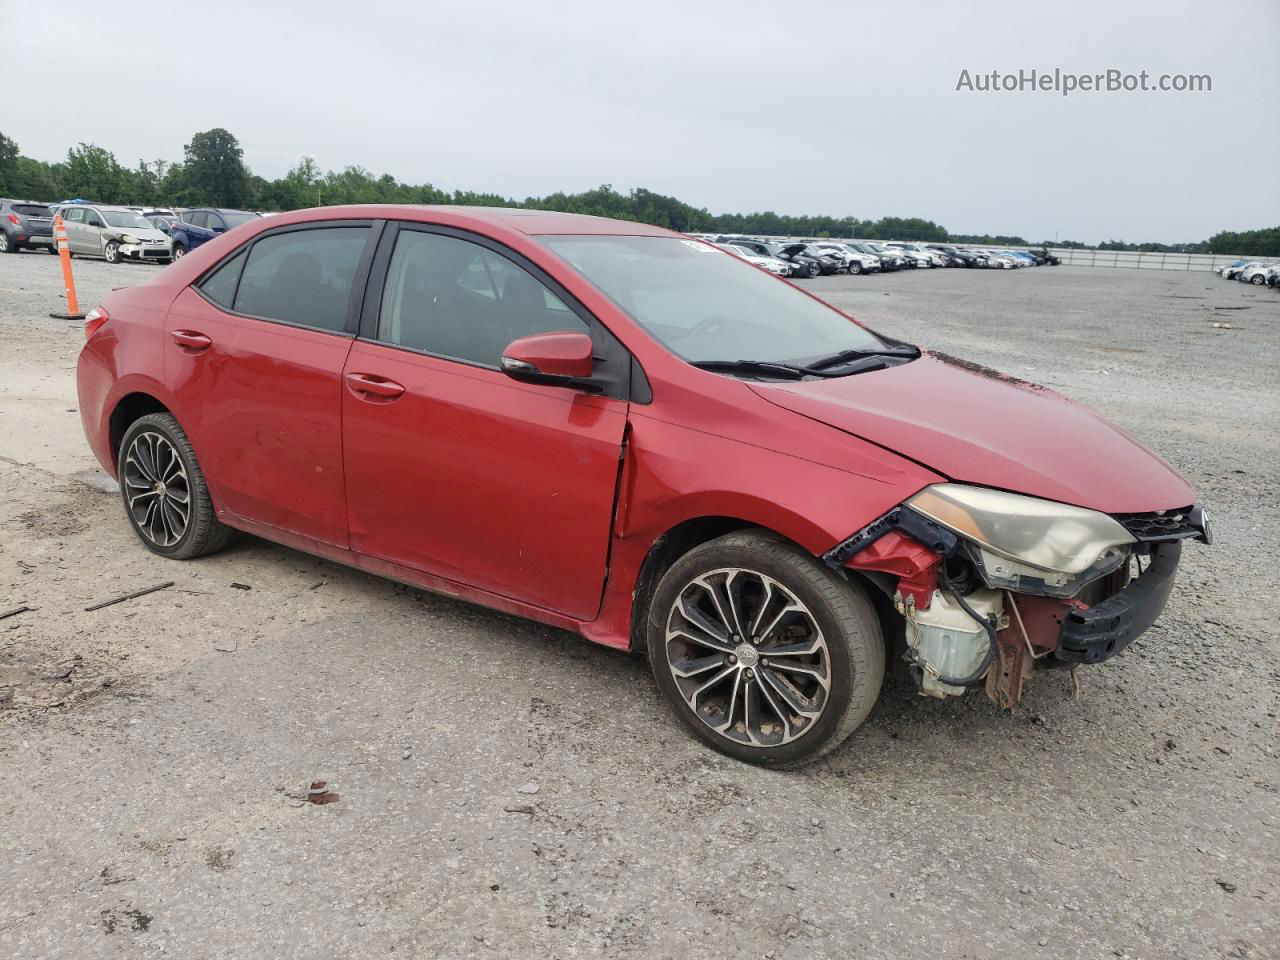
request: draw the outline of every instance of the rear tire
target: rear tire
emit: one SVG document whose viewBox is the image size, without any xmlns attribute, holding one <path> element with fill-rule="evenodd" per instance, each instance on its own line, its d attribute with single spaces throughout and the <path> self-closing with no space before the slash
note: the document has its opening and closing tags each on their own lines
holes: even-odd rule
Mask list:
<svg viewBox="0 0 1280 960">
<path fill-rule="evenodd" d="M 879 617 L 861 589 L 798 547 L 765 530 L 735 532 L 700 545 L 676 561 L 659 582 L 648 612 L 646 647 L 657 683 L 686 729 L 713 749 L 742 761 L 772 768 L 800 767 L 835 749 L 863 722 L 878 698 L 884 676 L 885 648 Z"/>
<path fill-rule="evenodd" d="M 127 517 L 136 535 L 149 550 L 167 558 L 185 560 L 207 555 L 225 547 L 234 536 L 234 531 L 218 521 L 203 473 L 186 434 L 173 416 L 167 413 L 154 413 L 139 418 L 127 430 L 118 451 L 118 470 L 121 493 Z"/>
<path fill-rule="evenodd" d="M 15 242 L 11 240 L 6 232 L 0 230 L 0 254 L 13 254 L 18 252 L 18 248 Z"/>
</svg>

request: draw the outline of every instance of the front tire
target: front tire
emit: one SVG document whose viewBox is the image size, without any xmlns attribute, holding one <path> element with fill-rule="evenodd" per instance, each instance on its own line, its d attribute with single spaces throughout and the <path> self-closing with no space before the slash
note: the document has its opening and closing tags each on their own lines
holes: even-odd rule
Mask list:
<svg viewBox="0 0 1280 960">
<path fill-rule="evenodd" d="M 185 246 L 179 243 L 180 244 L 175 244 L 173 248 L 172 259 L 174 261 L 181 259 L 188 252 Z"/>
<path fill-rule="evenodd" d="M 212 553 L 222 548 L 232 539 L 234 532 L 217 519 L 204 476 L 187 436 L 175 418 L 168 413 L 147 414 L 133 423 L 126 432 L 118 452 L 118 473 L 122 498 L 127 516 L 136 535 L 149 550 L 166 558 L 186 560 Z"/>
<path fill-rule="evenodd" d="M 848 273 L 851 275 L 858 275 L 862 273 L 862 264 L 856 261 L 849 264 L 848 269 Z"/>
<path fill-rule="evenodd" d="M 1267 277 L 1261 274 L 1256 274 L 1250 278 L 1250 283 L 1254 285 L 1265 285 Z"/>
<path fill-rule="evenodd" d="M 862 590 L 793 544 L 763 530 L 732 533 L 700 545 L 676 561 L 660 581 L 649 609 L 647 628 L 648 655 L 658 685 L 687 730 L 714 749 L 745 762 L 776 768 L 799 767 L 835 749 L 864 721 L 878 697 L 884 674 L 885 647 L 879 619 Z"/>
<path fill-rule="evenodd" d="M 119 243 L 113 240 L 106 243 L 104 247 L 103 254 L 105 259 L 108 263 L 115 264 L 120 262 L 121 258 Z"/>
</svg>

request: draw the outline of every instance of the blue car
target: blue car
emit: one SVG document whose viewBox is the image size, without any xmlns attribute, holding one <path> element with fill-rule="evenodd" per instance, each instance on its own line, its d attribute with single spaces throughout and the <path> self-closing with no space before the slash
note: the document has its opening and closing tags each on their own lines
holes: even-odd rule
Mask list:
<svg viewBox="0 0 1280 960">
<path fill-rule="evenodd" d="M 260 214 L 246 211 L 214 208 L 195 208 L 183 212 L 178 220 L 172 224 L 170 234 L 173 244 L 173 258 L 177 259 L 214 237 L 236 227 L 260 218 Z"/>
</svg>

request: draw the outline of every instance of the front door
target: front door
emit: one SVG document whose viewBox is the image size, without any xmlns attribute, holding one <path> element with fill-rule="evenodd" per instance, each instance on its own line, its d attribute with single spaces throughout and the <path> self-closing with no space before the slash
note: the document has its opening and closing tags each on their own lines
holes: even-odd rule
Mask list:
<svg viewBox="0 0 1280 960">
<path fill-rule="evenodd" d="M 514 338 L 538 332 L 589 330 L 592 323 L 510 257 L 478 242 L 407 227 L 399 231 L 385 276 L 375 336 L 355 341 L 344 368 L 343 439 L 351 546 L 356 551 L 580 619 L 591 619 L 598 611 L 605 577 L 613 505 L 627 411 L 627 400 L 513 381 L 497 369 L 503 348 Z"/>
<path fill-rule="evenodd" d="M 177 399 L 176 415 L 185 428 L 207 473 L 215 505 L 240 517 L 332 545 L 347 546 L 347 532 L 341 437 L 341 371 L 352 341 L 356 309 L 353 288 L 371 231 L 367 224 L 318 224 L 261 236 L 198 285 L 184 290 L 171 306 L 165 333 L 166 377 Z"/>
</svg>

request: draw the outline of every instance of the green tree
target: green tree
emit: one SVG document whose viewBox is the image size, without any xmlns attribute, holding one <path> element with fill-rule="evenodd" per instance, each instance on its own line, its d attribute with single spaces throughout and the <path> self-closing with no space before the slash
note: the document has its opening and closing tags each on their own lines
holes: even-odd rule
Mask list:
<svg viewBox="0 0 1280 960">
<path fill-rule="evenodd" d="M 0 193 L 14 193 L 18 192 L 13 186 L 16 173 L 19 154 L 18 144 L 0 132 Z"/>
<path fill-rule="evenodd" d="M 68 195 L 110 204 L 126 203 L 131 201 L 129 172 L 122 167 L 111 152 L 99 146 L 83 142 L 68 150 L 66 161 L 55 168 L 55 174 L 63 189 Z"/>
<path fill-rule="evenodd" d="M 221 207 L 240 207 L 245 205 L 249 189 L 249 174 L 243 162 L 243 152 L 236 138 L 222 127 L 194 134 L 184 150 L 185 189 L 189 200 L 194 203 L 203 203 Z"/>
</svg>

